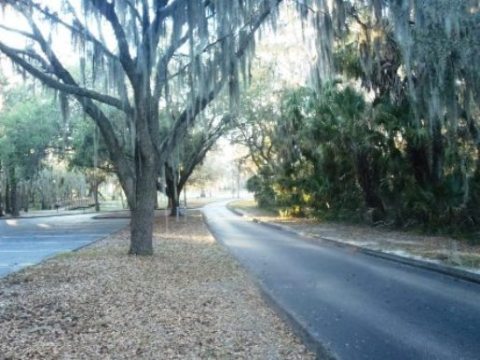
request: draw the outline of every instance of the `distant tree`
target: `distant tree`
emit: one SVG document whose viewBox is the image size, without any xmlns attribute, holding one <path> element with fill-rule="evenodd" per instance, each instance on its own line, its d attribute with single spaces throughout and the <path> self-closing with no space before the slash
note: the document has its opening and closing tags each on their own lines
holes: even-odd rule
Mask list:
<svg viewBox="0 0 480 360">
<path fill-rule="evenodd" d="M 110 160 L 104 140 L 100 135 L 96 126 L 91 123 L 83 121 L 80 116 L 76 120 L 72 125 L 72 145 L 71 154 L 68 158 L 70 169 L 76 169 L 80 171 L 84 174 L 89 185 L 89 195 L 93 196 L 96 211 L 100 211 L 99 192 L 99 186 L 106 181 L 108 175 L 114 173 L 114 168 Z"/>
<path fill-rule="evenodd" d="M 29 88 L 17 88 L 5 94 L 4 105 L 4 110 L 0 119 L 0 161 L 2 168 L 6 175 L 6 185 L 5 204 L 9 206 L 5 210 L 15 216 L 19 216 L 20 204 L 24 205 L 25 210 L 28 210 L 28 200 L 35 175 L 42 169 L 42 162 L 47 155 L 49 150 L 51 151 L 57 142 L 60 131 L 60 112 L 50 97 L 34 96 Z M 17 193 L 21 190 L 21 194 Z"/>
<path fill-rule="evenodd" d="M 215 158 L 206 158 L 202 163 L 197 166 L 192 174 L 188 180 L 187 185 L 200 190 L 200 197 L 207 197 L 207 187 L 212 184 L 219 179 L 219 175 L 222 175 L 221 172 L 227 170 L 220 165 L 222 164 L 215 163 Z M 222 151 L 216 144 L 212 149 L 212 154 L 216 151 Z"/>
<path fill-rule="evenodd" d="M 184 189 L 193 172 L 203 161 L 208 152 L 210 151 L 220 137 L 226 133 L 231 126 L 230 115 L 226 115 L 223 117 L 214 117 L 210 120 L 205 120 L 205 124 L 192 129 L 186 136 L 186 138 L 182 143 L 181 149 L 178 149 L 178 160 L 171 163 L 167 163 L 165 167 L 166 192 L 171 208 L 171 215 L 176 216 L 180 201 L 179 195 Z"/>
</svg>

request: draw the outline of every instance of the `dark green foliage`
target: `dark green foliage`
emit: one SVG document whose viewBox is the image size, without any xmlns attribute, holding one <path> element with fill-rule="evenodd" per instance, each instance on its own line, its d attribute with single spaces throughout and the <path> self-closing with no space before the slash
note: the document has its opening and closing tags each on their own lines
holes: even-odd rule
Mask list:
<svg viewBox="0 0 480 360">
<path fill-rule="evenodd" d="M 4 107 L 0 119 L 0 169 L 5 175 L 0 177 L 0 198 L 5 197 L 5 211 L 18 216 L 21 204 L 28 211 L 29 197 L 33 198 L 35 194 L 33 184 L 43 167 L 43 160 L 51 153 L 55 153 L 61 142 L 61 126 L 59 121 L 60 115 L 58 108 L 54 103 L 51 98 L 35 94 L 32 87 L 20 87 L 4 92 Z"/>
<path fill-rule="evenodd" d="M 59 135 L 58 111 L 50 99 L 40 98 L 36 98 L 30 94 L 25 88 L 20 90 L 11 92 L 6 98 L 6 111 L 3 112 L 0 124 L 1 128 L 0 137 L 0 153 L 6 168 L 7 167 L 17 166 L 22 178 L 29 179 L 37 170 L 46 154 L 46 150 L 55 144 L 55 137 Z"/>
<path fill-rule="evenodd" d="M 93 171 L 96 162 L 98 168 L 106 172 L 113 172 L 114 170 L 112 165 L 109 159 L 107 149 L 104 141 L 98 131 L 92 123 L 87 122 L 82 119 L 77 119 L 72 126 L 72 153 L 69 159 L 69 164 L 70 168 L 79 168 L 85 170 Z"/>
<path fill-rule="evenodd" d="M 261 176 L 259 175 L 255 175 L 248 179 L 246 184 L 247 190 L 254 193 L 255 199 L 260 207 L 267 208 L 272 207 L 276 205 L 275 197 L 275 193 L 270 182 L 265 175 Z"/>
<path fill-rule="evenodd" d="M 253 176 L 247 183 L 248 190 L 254 193 L 260 207 L 277 207 L 283 214 L 316 216 L 326 219 L 355 221 L 362 220 L 371 223 L 378 223 L 419 228 L 432 232 L 443 231 L 467 233 L 477 231 L 480 219 L 479 204 L 480 180 L 474 141 L 468 137 L 452 142 L 447 141 L 448 134 L 445 129 L 441 129 L 442 144 L 440 157 L 444 158 L 439 176 L 432 173 L 432 134 L 410 120 L 413 115 L 408 103 L 396 106 L 387 98 L 379 99 L 373 104 L 367 104 L 360 93 L 342 84 L 326 85 L 320 95 L 305 89 L 286 92 L 282 102 L 282 110 L 269 137 L 273 149 L 269 164 L 261 167 L 257 175 Z"/>
<path fill-rule="evenodd" d="M 358 220 L 426 230 L 430 232 L 477 233 L 480 225 L 480 113 L 478 23 L 480 12 L 476 1 L 430 0 L 426 2 L 375 2 L 375 7 L 363 6 L 366 2 L 348 1 L 335 2 L 330 16 L 335 24 L 334 34 L 318 30 L 321 53 L 332 53 L 331 59 L 325 59 L 318 53 L 316 92 L 304 89 L 284 92 L 281 114 L 272 114 L 267 130 L 255 124 L 256 138 L 268 138 L 269 159 L 259 164 L 260 188 L 273 188 L 276 206 L 291 214 L 319 216 L 330 219 Z M 265 153 L 265 146 L 250 147 L 254 159 Z M 340 77 L 332 84 L 327 84 L 334 71 Z M 266 165 L 271 170 L 268 177 L 262 175 Z"/>
</svg>

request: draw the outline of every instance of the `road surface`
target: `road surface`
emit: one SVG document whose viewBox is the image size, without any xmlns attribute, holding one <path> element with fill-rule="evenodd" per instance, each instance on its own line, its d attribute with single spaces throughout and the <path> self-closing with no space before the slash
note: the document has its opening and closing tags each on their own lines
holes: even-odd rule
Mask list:
<svg viewBox="0 0 480 360">
<path fill-rule="evenodd" d="M 128 224 L 129 219 L 93 219 L 94 214 L 82 214 L 80 215 L 58 216 L 31 218 L 16 218 L 0 220 L 0 277 L 29 265 L 35 264 L 46 258 L 61 252 L 69 251 L 83 246 L 120 229 Z"/>
<path fill-rule="evenodd" d="M 398 263 L 326 244 L 317 244 L 295 235 L 244 220 L 230 212 L 224 205 L 212 204 L 204 208 L 208 223 L 215 236 L 248 268 L 279 305 L 295 316 L 312 335 L 340 359 L 404 359 L 480 359 L 480 285 L 457 280 L 448 276 Z"/>
</svg>

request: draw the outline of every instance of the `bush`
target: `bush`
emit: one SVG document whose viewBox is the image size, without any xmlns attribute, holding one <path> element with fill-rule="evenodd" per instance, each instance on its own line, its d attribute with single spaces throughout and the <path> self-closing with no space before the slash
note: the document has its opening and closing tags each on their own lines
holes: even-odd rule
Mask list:
<svg viewBox="0 0 480 360">
<path fill-rule="evenodd" d="M 246 187 L 248 191 L 254 193 L 254 197 L 259 207 L 266 208 L 270 208 L 275 206 L 275 193 L 270 183 L 258 175 L 255 175 L 247 180 Z"/>
</svg>

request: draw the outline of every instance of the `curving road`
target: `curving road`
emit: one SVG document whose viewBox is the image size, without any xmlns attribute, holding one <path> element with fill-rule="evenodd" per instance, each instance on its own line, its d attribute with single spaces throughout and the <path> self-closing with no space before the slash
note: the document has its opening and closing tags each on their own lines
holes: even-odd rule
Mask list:
<svg viewBox="0 0 480 360">
<path fill-rule="evenodd" d="M 109 234 L 119 230 L 129 224 L 129 219 L 93 219 L 94 214 L 82 214 L 80 215 L 58 216 L 6 219 L 0 220 L 0 277 L 30 265 L 36 264 L 46 258 L 61 252 L 70 251 L 86 245 Z"/>
<path fill-rule="evenodd" d="M 480 359 L 480 285 L 457 280 L 448 276 L 374 257 L 326 244 L 315 244 L 301 237 L 247 221 L 233 214 L 222 204 L 207 205 L 203 210 L 210 228 L 216 237 L 249 269 L 278 304 L 300 321 L 305 329 L 340 359 L 387 359 L 391 360 L 424 359 Z"/>
</svg>

